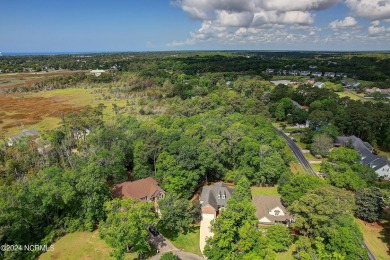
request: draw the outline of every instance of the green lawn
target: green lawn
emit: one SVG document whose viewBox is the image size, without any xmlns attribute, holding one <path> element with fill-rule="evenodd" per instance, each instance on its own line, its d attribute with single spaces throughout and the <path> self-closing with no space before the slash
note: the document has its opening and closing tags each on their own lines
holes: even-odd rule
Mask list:
<svg viewBox="0 0 390 260">
<path fill-rule="evenodd" d="M 321 164 L 311 164 L 312 167 L 314 171 L 319 172 L 320 172 Z"/>
<path fill-rule="evenodd" d="M 43 254 L 38 258 L 41 260 L 49 260 L 56 259 L 63 260 L 67 259 L 71 260 L 75 259 L 82 260 L 95 260 L 116 259 L 110 256 L 111 248 L 104 241 L 99 238 L 97 231 L 93 232 L 76 232 L 65 235 L 54 243 L 54 252 L 47 252 Z M 129 260 L 134 260 L 138 259 L 138 255 L 135 253 L 126 253 L 124 259 Z M 156 254 L 154 247 L 152 251 L 147 255 L 151 256 Z"/>
<path fill-rule="evenodd" d="M 365 99 L 358 97 L 346 91 L 342 91 L 344 92 L 336 92 L 339 96 L 339 97 L 343 98 L 341 97 L 348 97 L 353 100 L 357 100 L 366 101 Z"/>
<path fill-rule="evenodd" d="M 273 186 L 275 187 L 254 187 L 256 186 L 251 187 L 252 196 L 253 195 L 267 195 L 280 196 L 280 195 L 277 190 L 277 185 Z"/>
<path fill-rule="evenodd" d="M 291 245 L 288 251 L 284 252 L 277 253 L 275 260 L 291 260 L 296 259 L 293 256 L 293 252 L 295 249 L 295 244 Z"/>
<path fill-rule="evenodd" d="M 386 156 L 387 156 L 387 157 L 390 161 L 390 152 L 386 152 L 382 150 L 378 149 L 375 150 L 377 150 L 379 155 Z"/>
<path fill-rule="evenodd" d="M 174 245 L 177 248 L 197 255 L 202 256 L 202 254 L 200 250 L 199 242 L 200 236 L 200 226 L 196 225 L 191 231 L 186 234 L 180 234 L 176 237 L 173 237 L 168 234 L 162 230 L 160 230 L 164 236 L 168 238 Z"/>
<path fill-rule="evenodd" d="M 388 220 L 382 222 L 383 227 L 376 225 L 372 226 L 371 224 L 364 225 L 363 221 L 357 219 L 356 221 L 358 224 L 363 234 L 366 243 L 378 260 L 385 260 L 390 259 L 390 224 Z"/>
</svg>

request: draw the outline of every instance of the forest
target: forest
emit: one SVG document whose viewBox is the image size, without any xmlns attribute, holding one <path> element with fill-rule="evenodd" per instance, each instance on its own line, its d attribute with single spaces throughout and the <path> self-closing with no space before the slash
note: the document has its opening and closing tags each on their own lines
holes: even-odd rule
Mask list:
<svg viewBox="0 0 390 260">
<path fill-rule="evenodd" d="M 200 219 L 198 206 L 187 203 L 200 187 L 207 182 L 222 181 L 236 184 L 236 190 L 226 209 L 213 225 L 215 235 L 207 244 L 205 254 L 209 259 L 275 259 L 277 252 L 287 251 L 294 239 L 295 246 L 294 257 L 298 259 L 367 259 L 367 252 L 362 247 L 363 236 L 353 217 L 370 222 L 378 221 L 390 203 L 390 184 L 377 181 L 375 173 L 368 167 L 359 164 L 359 154 L 347 147 L 331 150 L 321 168 L 324 178 L 291 172 L 291 162 L 296 161 L 284 140 L 271 125 L 278 121 L 293 124 L 311 122 L 303 140 L 311 146 L 317 135 L 324 134 L 333 139 L 340 135 L 355 135 L 370 143 L 379 150 L 390 151 L 390 104 L 382 102 L 362 102 L 339 96 L 332 90 L 314 88 L 301 81 L 295 88 L 282 85 L 275 86 L 268 81 L 273 77 L 264 72 L 268 68 L 284 68 L 288 66 L 300 69 L 315 65 L 324 70 L 336 70 L 329 61 L 337 62 L 337 70 L 350 74 L 352 78 L 369 81 L 374 85 L 388 84 L 390 77 L 390 58 L 387 54 L 379 55 L 320 53 L 264 53 L 260 52 L 180 53 L 126 53 L 79 55 L 0 57 L 0 69 L 4 72 L 18 72 L 30 67 L 37 71 L 44 68 L 79 70 L 100 68 L 108 71 L 98 77 L 85 73 L 47 79 L 35 84 L 4 90 L 4 94 L 23 93 L 43 93 L 58 89 L 76 88 L 93 90 L 104 98 L 126 99 L 125 105 L 86 105 L 80 110 L 62 114 L 58 127 L 42 133 L 38 140 L 24 138 L 10 147 L 4 134 L 0 149 L 0 244 L 49 244 L 65 234 L 80 230 L 88 231 L 99 230 L 101 237 L 114 247 L 113 257 L 122 259 L 128 244 L 141 255 L 151 248 L 144 240 L 146 227 L 159 221 L 179 234 Z M 161 211 L 174 212 L 168 205 L 174 204 L 188 214 L 158 220 L 150 211 L 150 206 L 142 206 L 131 200 L 113 200 L 111 194 L 113 184 L 141 178 L 154 177 L 169 195 Z M 256 228 L 256 218 L 250 196 L 250 186 L 276 186 L 286 207 L 297 217 L 291 229 L 276 225 L 265 234 Z M 2 256 L 6 259 L 35 259 L 41 252 L 6 251 Z M 142 238 L 136 241 L 118 235 L 125 227 Z M 307 111 L 295 107 L 293 101 L 309 107 Z M 140 218 L 138 222 L 120 222 L 127 216 L 132 219 Z"/>
</svg>

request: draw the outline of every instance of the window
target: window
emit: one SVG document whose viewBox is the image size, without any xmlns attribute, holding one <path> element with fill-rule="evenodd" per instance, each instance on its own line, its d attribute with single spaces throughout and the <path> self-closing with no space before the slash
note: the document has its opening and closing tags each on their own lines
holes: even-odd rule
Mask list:
<svg viewBox="0 0 390 260">
<path fill-rule="evenodd" d="M 222 195 L 222 199 L 226 199 L 226 195 Z"/>
<path fill-rule="evenodd" d="M 217 197 L 219 199 L 221 199 L 221 195 L 219 193 Z"/>
<path fill-rule="evenodd" d="M 147 200 L 147 196 L 145 196 L 143 197 L 139 198 L 142 200 Z"/>
<path fill-rule="evenodd" d="M 280 212 L 279 210 L 275 210 L 274 212 L 275 216 L 279 216 Z"/>
</svg>

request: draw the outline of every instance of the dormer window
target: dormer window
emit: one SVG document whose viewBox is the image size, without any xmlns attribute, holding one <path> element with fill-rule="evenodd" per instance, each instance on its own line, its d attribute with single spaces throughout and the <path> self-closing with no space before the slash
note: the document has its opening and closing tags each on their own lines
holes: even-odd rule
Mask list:
<svg viewBox="0 0 390 260">
<path fill-rule="evenodd" d="M 279 216 L 280 212 L 279 210 L 275 210 L 274 212 L 275 216 Z"/>
<path fill-rule="evenodd" d="M 222 196 L 222 199 L 226 199 L 226 195 L 224 193 Z"/>
<path fill-rule="evenodd" d="M 221 199 L 221 195 L 219 193 L 217 197 L 219 199 Z"/>
</svg>

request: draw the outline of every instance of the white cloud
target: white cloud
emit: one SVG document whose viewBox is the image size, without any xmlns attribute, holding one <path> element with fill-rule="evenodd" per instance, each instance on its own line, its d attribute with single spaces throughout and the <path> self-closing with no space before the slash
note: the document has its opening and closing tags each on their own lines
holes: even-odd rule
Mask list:
<svg viewBox="0 0 390 260">
<path fill-rule="evenodd" d="M 208 43 L 221 45 L 238 44 L 245 44 L 250 47 L 259 44 L 277 44 L 302 46 L 306 43 L 319 44 L 337 43 L 348 48 L 351 43 L 360 42 L 369 45 L 379 38 L 383 44 L 390 42 L 389 29 L 384 26 L 380 26 L 380 21 L 390 21 L 390 0 L 174 0 L 173 4 L 187 13 L 193 18 L 201 21 L 201 27 L 197 30 L 190 33 L 189 39 L 181 41 L 173 41 L 168 45 L 172 47 Z M 319 27 L 315 25 L 315 11 L 319 11 L 333 7 L 339 3 L 343 3 L 349 7 L 354 15 L 334 20 L 326 26 Z M 370 26 L 362 27 L 354 17 L 363 17 L 373 20 Z M 352 30 L 341 30 L 347 28 Z"/>
<path fill-rule="evenodd" d="M 390 0 L 345 0 L 346 5 L 351 9 L 353 13 L 360 17 L 371 19 L 389 19 L 390 17 Z"/>
<path fill-rule="evenodd" d="M 334 30 L 353 27 L 357 25 L 357 21 L 353 17 L 349 16 L 347 18 L 346 16 L 344 20 L 335 20 L 330 23 L 329 22 L 329 27 Z"/>
<path fill-rule="evenodd" d="M 368 27 L 368 31 L 370 36 L 378 36 L 384 34 L 385 32 L 390 30 L 390 27 L 386 29 L 384 26 L 380 26 L 380 21 L 376 20 L 372 21 L 370 26 Z"/>
</svg>

